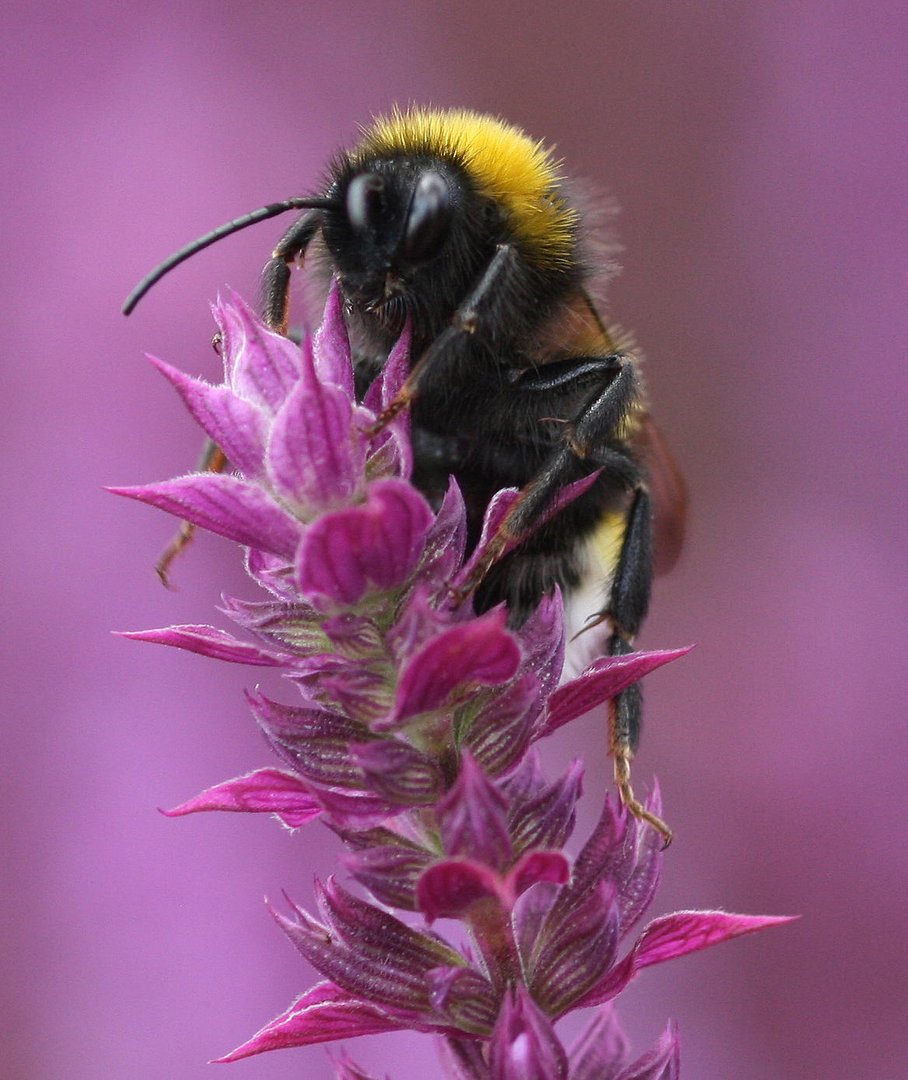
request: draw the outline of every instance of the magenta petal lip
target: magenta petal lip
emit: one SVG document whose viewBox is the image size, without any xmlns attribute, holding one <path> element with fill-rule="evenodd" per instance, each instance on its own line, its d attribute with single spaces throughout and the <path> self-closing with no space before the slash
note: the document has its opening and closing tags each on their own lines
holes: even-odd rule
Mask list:
<svg viewBox="0 0 908 1080">
<path fill-rule="evenodd" d="M 371 487 L 365 503 L 323 515 L 306 530 L 299 548 L 297 576 L 301 593 L 314 600 L 349 606 L 359 601 L 368 590 L 384 591 L 403 585 L 415 570 L 433 517 L 427 503 L 413 488 L 398 479 L 376 481 Z"/>
<path fill-rule="evenodd" d="M 452 918 L 462 916 L 478 901 L 490 899 L 501 900 L 501 879 L 492 869 L 480 863 L 467 859 L 448 859 L 437 862 L 426 870 L 419 880 L 417 887 L 417 902 L 420 910 L 429 922 L 442 917 Z"/>
<path fill-rule="evenodd" d="M 457 690 L 475 685 L 493 685 L 505 682 L 516 673 L 520 660 L 520 651 L 514 638 L 505 628 L 505 612 L 497 609 L 471 621 L 458 624 L 439 634 L 425 645 L 407 664 L 400 678 L 395 716 L 397 721 L 441 707 Z"/>
</svg>

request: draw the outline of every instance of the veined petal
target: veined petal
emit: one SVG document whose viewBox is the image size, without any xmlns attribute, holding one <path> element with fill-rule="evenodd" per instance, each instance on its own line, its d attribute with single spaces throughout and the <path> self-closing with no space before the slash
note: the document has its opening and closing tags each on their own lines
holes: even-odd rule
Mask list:
<svg viewBox="0 0 908 1080">
<path fill-rule="evenodd" d="M 578 1004 L 585 993 L 613 963 L 619 940 L 619 912 L 616 891 L 611 883 L 603 883 L 574 904 L 562 919 L 546 919 L 533 957 L 526 957 L 526 962 L 532 969 L 530 988 L 535 999 L 549 1016 L 557 1017 Z"/>
<path fill-rule="evenodd" d="M 355 998 L 329 982 L 322 982 L 302 996 L 282 1014 L 264 1026 L 249 1040 L 222 1057 L 215 1059 L 213 1063 L 228 1063 L 268 1051 L 315 1044 L 370 1034 L 375 1034 L 410 1026 L 395 1020 L 377 1006 Z"/>
<path fill-rule="evenodd" d="M 569 1077 L 567 1056 L 549 1020 L 535 1003 L 523 985 L 506 993 L 490 1045 L 491 1080 L 565 1080 Z"/>
<path fill-rule="evenodd" d="M 330 287 L 322 322 L 313 339 L 312 348 L 314 365 L 320 381 L 330 383 L 340 388 L 352 402 L 354 395 L 354 376 L 351 351 L 347 328 L 343 316 L 343 301 L 339 284 L 335 278 Z"/>
<path fill-rule="evenodd" d="M 248 479 L 259 480 L 263 475 L 264 448 L 268 432 L 268 418 L 264 410 L 238 395 L 227 386 L 213 386 L 201 380 L 192 378 L 153 356 L 148 359 L 174 386 L 194 419 L 225 454 L 231 465 Z"/>
<path fill-rule="evenodd" d="M 261 694 L 246 694 L 256 719 L 272 746 L 310 784 L 359 790 L 368 789 L 364 775 L 349 749 L 351 742 L 368 742 L 372 735 L 365 726 L 344 715 L 317 708 L 290 707 L 271 700 Z"/>
<path fill-rule="evenodd" d="M 466 509 L 460 489 L 452 476 L 441 506 L 426 537 L 424 549 L 417 573 L 417 580 L 427 585 L 436 587 L 449 581 L 462 562 L 466 541 Z"/>
<path fill-rule="evenodd" d="M 506 818 L 507 800 L 499 788 L 490 780 L 468 752 L 464 752 L 456 781 L 444 798 L 438 804 L 436 812 L 445 853 L 450 857 L 462 856 L 479 861 L 497 870 L 503 870 L 510 861 L 512 853 Z"/>
<path fill-rule="evenodd" d="M 507 488 L 499 491 L 494 495 L 486 510 L 480 538 L 470 557 L 452 581 L 452 587 L 456 589 L 466 582 L 474 569 L 486 557 L 489 545 L 504 521 L 508 513 L 516 503 L 519 497 L 518 488 Z M 516 542 L 511 542 L 504 550 L 503 554 L 512 549 Z"/>
<path fill-rule="evenodd" d="M 315 887 L 320 909 L 336 940 L 358 948 L 364 960 L 371 959 L 385 966 L 389 971 L 394 969 L 414 975 L 440 965 L 459 965 L 465 962 L 459 953 L 436 936 L 427 934 L 411 927 L 390 913 L 356 896 L 341 886 L 332 875 L 324 885 L 316 880 Z"/>
<path fill-rule="evenodd" d="M 571 1080 L 603 1080 L 607 1077 L 615 1079 L 626 1064 L 629 1054 L 629 1044 L 621 1028 L 614 1007 L 609 1003 L 599 1008 L 593 1018 L 581 1032 L 569 1053 Z"/>
<path fill-rule="evenodd" d="M 393 803 L 405 806 L 422 806 L 434 804 L 444 789 L 444 777 L 436 760 L 403 741 L 392 736 L 362 744 L 351 744 L 350 750 L 353 757 L 365 775 L 367 783 L 373 792 Z"/>
<path fill-rule="evenodd" d="M 220 609 L 239 625 L 275 647 L 277 652 L 285 655 L 289 653 L 297 657 L 301 654 L 325 653 L 332 645 L 321 624 L 322 615 L 309 605 L 276 601 L 258 602 L 247 602 L 223 595 Z"/>
<path fill-rule="evenodd" d="M 289 828 L 296 828 L 322 813 L 322 808 L 299 778 L 289 772 L 273 768 L 263 768 L 208 788 L 192 799 L 162 813 L 169 817 L 178 817 L 198 812 L 214 810 L 236 812 L 275 813 Z"/>
<path fill-rule="evenodd" d="M 534 672 L 529 670 L 499 693 L 493 691 L 487 695 L 489 700 L 471 721 L 463 738 L 463 746 L 468 748 L 487 774 L 496 777 L 507 773 L 521 761 L 530 743 L 534 722 L 542 705 L 538 680 Z"/>
<path fill-rule="evenodd" d="M 383 367 L 378 381 L 381 393 L 380 404 L 383 409 L 390 405 L 404 385 L 410 369 L 410 351 L 412 336 L 412 322 L 408 315 L 403 331 L 391 351 Z"/>
<path fill-rule="evenodd" d="M 624 825 L 621 830 L 623 840 L 603 862 L 601 874 L 610 877 L 618 883 L 621 914 L 621 937 L 625 935 L 641 917 L 653 899 L 661 874 L 663 845 L 661 836 L 653 829 L 626 813 L 624 808 L 612 807 L 611 800 L 607 800 L 606 814 L 623 815 Z M 661 818 L 662 810 L 661 796 L 657 783 L 645 802 L 646 810 Z"/>
<path fill-rule="evenodd" d="M 575 817 L 575 807 L 582 791 L 583 761 L 577 758 L 564 776 L 527 799 L 513 798 L 509 812 L 509 831 L 515 851 L 520 852 L 535 848 L 560 848 L 565 844 L 573 829 Z"/>
<path fill-rule="evenodd" d="M 326 977 L 352 994 L 389 1009 L 401 1011 L 416 1017 L 429 1012 L 427 972 L 436 966 L 457 965 L 464 962 L 457 953 L 437 940 L 410 928 L 391 914 L 360 900 L 330 880 L 325 887 L 316 882 L 319 903 L 329 925 L 321 927 L 304 912 L 296 908 L 293 919 L 271 911 L 281 927 L 310 963 Z"/>
<path fill-rule="evenodd" d="M 389 816 L 400 812 L 400 808 L 392 805 L 370 792 L 351 789 L 333 788 L 312 783 L 313 792 L 317 797 L 325 812 L 335 824 L 345 827 L 363 829 L 382 824 Z"/>
<path fill-rule="evenodd" d="M 370 587 L 382 591 L 401 586 L 413 572 L 419 559 L 426 533 L 433 519 L 428 503 L 413 488 L 398 479 L 388 479 L 371 484 L 364 504 L 325 514 L 309 527 L 299 547 L 297 569 L 300 590 L 308 597 L 347 606 L 358 601 Z"/>
<path fill-rule="evenodd" d="M 471 621 L 455 625 L 428 642 L 408 663 L 400 679 L 394 718 L 399 722 L 421 713 L 437 709 L 447 702 L 455 692 L 472 685 L 494 685 L 505 682 L 515 674 L 520 661 L 520 652 L 514 637 L 505 629 L 505 611 L 499 607 Z"/>
<path fill-rule="evenodd" d="M 256 666 L 285 666 L 289 659 L 288 654 L 266 651 L 251 643 L 242 641 L 224 631 L 209 625 L 186 624 L 141 631 L 121 632 L 117 635 L 128 639 L 161 644 L 182 649 L 219 660 Z"/>
<path fill-rule="evenodd" d="M 693 646 L 677 649 L 630 653 L 622 656 L 604 657 L 594 663 L 575 679 L 559 687 L 550 697 L 537 737 L 548 735 L 570 721 L 583 715 L 595 707 L 612 698 L 653 670 L 688 653 Z"/>
<path fill-rule="evenodd" d="M 187 475 L 170 481 L 145 486 L 108 488 L 114 493 L 156 506 L 182 519 L 244 545 L 292 560 L 300 538 L 300 524 L 292 517 L 261 487 L 233 476 L 212 473 Z"/>
<path fill-rule="evenodd" d="M 618 995 L 641 968 L 669 960 L 748 933 L 792 921 L 798 916 L 759 916 L 739 915 L 716 911 L 690 911 L 675 913 L 655 920 L 647 926 L 625 959 L 589 990 L 574 1006 L 583 1007 L 602 1003 Z"/>
<path fill-rule="evenodd" d="M 271 429 L 265 456 L 267 474 L 276 493 L 307 516 L 341 505 L 358 493 L 364 482 L 365 441 L 352 425 L 353 403 L 341 389 L 332 385 L 319 383 L 312 377 L 296 384 L 276 414 Z"/>
<path fill-rule="evenodd" d="M 498 998 L 489 981 L 472 968 L 456 967 L 439 967 L 428 972 L 429 1000 L 434 1010 L 448 1019 L 452 1026 L 459 1030 L 488 1037 L 493 1028 L 498 1014 Z"/>
<path fill-rule="evenodd" d="M 269 329 L 234 290 L 227 290 L 227 300 L 219 299 L 212 308 L 221 336 L 221 351 L 224 364 L 226 381 L 236 393 L 273 413 L 279 408 L 301 376 L 300 349 L 287 338 Z"/>
<path fill-rule="evenodd" d="M 416 889 L 420 877 L 433 860 L 433 856 L 426 850 L 400 844 L 385 843 L 355 851 L 341 856 L 341 861 L 353 878 L 366 888 L 379 902 L 402 910 L 417 911 Z"/>
<path fill-rule="evenodd" d="M 561 678 L 564 665 L 565 643 L 564 616 L 564 604 L 560 589 L 556 589 L 552 595 L 544 596 L 535 610 L 520 629 L 515 632 L 523 654 L 523 667 L 534 672 L 540 684 L 542 698 L 546 699 L 557 686 Z"/>
<path fill-rule="evenodd" d="M 742 915 L 717 911 L 682 911 L 656 919 L 644 930 L 633 950 L 635 966 L 638 969 L 688 954 L 727 940 L 776 925 L 780 925 L 793 921 L 797 916 L 764 916 Z"/>
<path fill-rule="evenodd" d="M 410 427 L 410 410 L 403 410 L 373 439 L 369 462 L 369 476 L 395 475 L 408 479 L 412 471 L 413 453 L 409 435 Z M 410 350 L 412 334 L 411 322 L 408 318 L 401 336 L 395 344 L 383 366 L 381 372 L 369 388 L 364 401 L 364 406 L 374 417 L 380 414 L 392 401 L 404 383 L 409 372 Z"/>
</svg>

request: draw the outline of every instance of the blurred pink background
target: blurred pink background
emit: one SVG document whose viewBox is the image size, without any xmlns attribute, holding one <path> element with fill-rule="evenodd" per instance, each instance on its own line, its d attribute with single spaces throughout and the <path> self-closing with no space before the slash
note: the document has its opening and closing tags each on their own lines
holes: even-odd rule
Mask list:
<svg viewBox="0 0 908 1080">
<path fill-rule="evenodd" d="M 638 1051 L 653 1042 L 669 1015 L 680 1020 L 687 1080 L 901 1079 L 908 1075 L 905 781 L 905 435 L 908 232 L 905 45 L 908 20 L 903 4 L 684 2 L 536 4 L 299 3 L 61 4 L 8 6 L 0 36 L 5 104 L 2 171 L 4 590 L 4 1022 L 1 1072 L 12 1079 L 211 1077 L 206 1060 L 235 1046 L 312 982 L 312 974 L 266 915 L 262 895 L 310 901 L 312 875 L 331 872 L 338 846 L 318 825 L 291 838 L 270 820 L 222 815 L 167 821 L 155 810 L 270 760 L 240 695 L 257 673 L 114 638 L 109 630 L 215 620 L 220 591 L 250 595 L 232 546 L 206 537 L 177 569 L 178 592 L 163 591 L 150 569 L 172 526 L 160 513 L 104 495 L 101 486 L 162 479 L 186 470 L 200 447 L 196 430 L 142 355 L 147 349 L 192 372 L 216 375 L 207 303 L 225 282 L 254 298 L 259 267 L 285 222 L 264 224 L 197 257 L 162 283 L 127 321 L 118 307 L 135 280 L 180 244 L 261 203 L 312 190 L 328 157 L 375 111 L 409 100 L 492 110 L 557 143 L 573 174 L 592 178 L 620 201 L 624 272 L 611 289 L 611 317 L 635 329 L 646 354 L 654 407 L 684 466 L 694 497 L 689 544 L 682 566 L 658 585 L 646 645 L 700 644 L 692 656 L 651 678 L 638 784 L 658 774 L 678 840 L 668 855 L 658 910 L 699 906 L 802 915 L 800 923 L 643 973 L 621 1013 Z M 364 1066 L 397 1079 L 436 1075 L 434 1049 L 425 1039 L 400 1034 L 348 1044 Z M 552 772 L 580 751 L 589 758 L 585 829 L 608 777 L 598 725 L 586 720 L 547 747 Z M 270 1079 L 332 1076 L 323 1048 L 273 1054 L 230 1066 L 230 1076 Z"/>
</svg>

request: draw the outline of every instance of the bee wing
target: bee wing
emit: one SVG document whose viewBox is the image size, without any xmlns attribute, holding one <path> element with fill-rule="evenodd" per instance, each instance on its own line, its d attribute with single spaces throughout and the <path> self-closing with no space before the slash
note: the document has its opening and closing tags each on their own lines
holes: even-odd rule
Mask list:
<svg viewBox="0 0 908 1080">
<path fill-rule="evenodd" d="M 668 573 L 677 562 L 684 542 L 688 496 L 686 483 L 665 438 L 650 416 L 646 414 L 631 439 L 637 457 L 645 466 L 648 477 L 648 485 L 652 500 L 654 523 L 654 570 L 657 575 Z"/>
</svg>

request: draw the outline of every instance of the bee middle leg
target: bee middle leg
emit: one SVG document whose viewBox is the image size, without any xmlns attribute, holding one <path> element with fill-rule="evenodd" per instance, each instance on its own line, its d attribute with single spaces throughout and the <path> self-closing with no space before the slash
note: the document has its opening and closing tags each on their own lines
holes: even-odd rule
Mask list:
<svg viewBox="0 0 908 1080">
<path fill-rule="evenodd" d="M 535 439 L 544 445 L 539 456 L 541 462 L 489 544 L 485 557 L 475 568 L 466 586 L 468 591 L 476 588 L 507 548 L 514 546 L 535 530 L 565 486 L 600 468 L 610 473 L 616 487 L 632 490 L 642 485 L 642 472 L 624 449 L 618 447 L 617 433 L 640 391 L 634 361 L 623 353 L 602 357 L 580 357 L 551 363 L 539 370 L 519 374 L 504 391 L 511 415 L 524 417 L 524 421 L 536 429 Z M 647 592 L 635 622 L 642 621 L 648 596 Z"/>
</svg>

